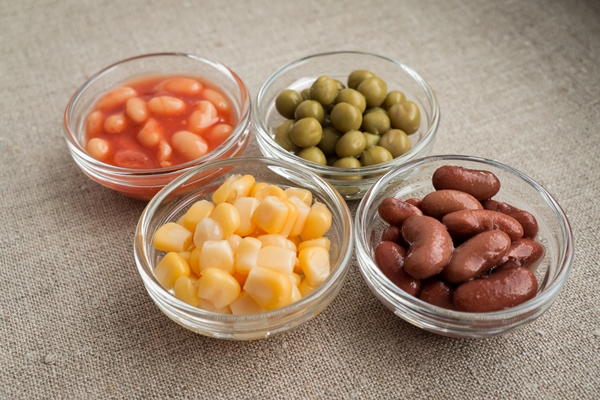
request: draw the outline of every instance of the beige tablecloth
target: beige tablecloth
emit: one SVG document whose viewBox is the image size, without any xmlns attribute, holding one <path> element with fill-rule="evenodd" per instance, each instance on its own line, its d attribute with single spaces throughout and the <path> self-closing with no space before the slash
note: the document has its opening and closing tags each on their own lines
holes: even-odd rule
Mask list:
<svg viewBox="0 0 600 400">
<path fill-rule="evenodd" d="M 18 1 L 0 1 L 0 362 L 0 398 L 206 398 L 304 399 L 395 398 L 597 398 L 600 388 L 599 202 L 600 194 L 600 3 L 594 0 L 472 1 L 191 1 Z M 133 230 L 145 204 L 121 196 L 89 180 L 72 161 L 62 135 L 62 112 L 73 91 L 96 71 L 123 58 L 149 52 L 182 51 L 221 61 L 240 74 L 254 97 L 265 79 L 282 65 L 306 55 L 335 50 L 359 50 L 381 54 L 407 64 L 422 74 L 436 92 L 443 112 L 434 154 L 457 153 L 493 158 L 510 165 L 538 180 L 556 197 L 570 218 L 575 236 L 574 270 L 552 308 L 536 322 L 507 336 L 484 340 L 459 340 L 429 334 L 397 318 L 372 296 L 354 264 L 339 296 L 322 314 L 294 331 L 262 341 L 236 342 L 211 339 L 183 329 L 158 311 L 144 289 L 132 256 Z M 254 137 L 244 154 L 259 155 Z"/>
</svg>

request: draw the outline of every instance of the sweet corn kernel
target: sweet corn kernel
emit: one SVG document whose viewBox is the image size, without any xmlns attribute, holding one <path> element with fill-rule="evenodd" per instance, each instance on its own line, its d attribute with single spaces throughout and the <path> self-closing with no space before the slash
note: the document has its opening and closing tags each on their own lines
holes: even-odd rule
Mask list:
<svg viewBox="0 0 600 400">
<path fill-rule="evenodd" d="M 192 233 L 183 226 L 173 222 L 169 222 L 157 229 L 153 237 L 153 241 L 154 247 L 158 250 L 168 252 L 179 252 L 186 251 L 190 246 L 192 242 Z"/>
<path fill-rule="evenodd" d="M 248 236 L 256 238 L 263 235 L 268 234 L 264 230 L 257 226 L 257 228 L 253 232 L 246 236 Z"/>
<path fill-rule="evenodd" d="M 306 278 L 304 279 L 303 279 L 298 287 L 299 290 L 303 298 L 304 297 L 305 297 L 315 290 L 315 287 L 311 286 L 308 282 Z"/>
<path fill-rule="evenodd" d="M 238 273 L 247 275 L 253 267 L 257 266 L 258 254 L 262 246 L 262 241 L 250 236 L 243 238 L 235 253 L 234 265 L 235 269 Z"/>
<path fill-rule="evenodd" d="M 201 200 L 194 203 L 188 210 L 184 216 L 182 222 L 183 226 L 187 228 L 191 232 L 195 232 L 198 222 L 205 218 L 210 217 L 211 214 L 215 207 L 215 205 L 209 201 L 205 200 Z"/>
<path fill-rule="evenodd" d="M 242 291 L 236 300 L 229 306 L 233 315 L 245 315 L 256 314 L 261 313 L 267 311 L 262 307 L 246 292 Z"/>
<path fill-rule="evenodd" d="M 257 182 L 251 190 L 250 195 L 250 197 L 256 197 L 256 193 L 265 187 L 268 186 L 268 183 L 262 182 Z"/>
<path fill-rule="evenodd" d="M 155 276 L 159 282 L 165 289 L 170 290 L 178 279 L 182 276 L 190 276 L 190 268 L 186 261 L 176 252 L 169 252 L 163 257 L 154 270 Z"/>
<path fill-rule="evenodd" d="M 186 276 L 182 276 L 178 278 L 173 287 L 175 297 L 193 306 L 197 307 L 199 303 L 200 299 L 197 293 L 197 289 L 194 281 Z"/>
<path fill-rule="evenodd" d="M 293 202 L 286 199 L 282 201 L 287 205 L 288 209 L 286 220 L 283 227 L 280 232 L 280 236 L 281 235 L 285 237 L 288 237 L 294 226 L 299 215 L 299 211 L 297 205 Z"/>
<path fill-rule="evenodd" d="M 231 194 L 232 193 L 231 184 L 242 175 L 231 175 L 213 192 L 212 197 L 213 202 L 217 205 L 227 201 Z"/>
<path fill-rule="evenodd" d="M 211 301 L 204 299 L 200 298 L 199 302 L 198 307 L 204 310 L 216 313 L 223 314 L 232 314 L 231 310 L 229 306 L 226 306 L 221 308 L 217 308 Z"/>
<path fill-rule="evenodd" d="M 178 253 L 188 264 L 189 265 L 191 253 L 191 251 L 183 251 Z"/>
<path fill-rule="evenodd" d="M 200 273 L 201 269 L 199 264 L 201 247 L 200 248 L 195 247 L 190 253 L 188 264 L 191 270 L 196 276 L 200 276 Z"/>
<path fill-rule="evenodd" d="M 282 200 L 287 199 L 287 194 L 279 186 L 275 185 L 269 185 L 269 184 L 256 191 L 254 197 L 261 201 L 263 201 L 267 197 L 274 196 Z"/>
<path fill-rule="evenodd" d="M 314 239 L 322 236 L 330 229 L 332 222 L 332 214 L 325 204 L 317 202 L 315 202 L 312 206 L 301 234 L 301 237 L 303 241 Z"/>
<path fill-rule="evenodd" d="M 231 191 L 230 195 L 227 200 L 228 202 L 232 204 L 238 199 L 242 197 L 246 197 L 250 196 L 250 193 L 255 184 L 255 179 L 252 175 L 246 174 L 232 182 L 230 186 Z"/>
<path fill-rule="evenodd" d="M 294 272 L 290 275 L 290 279 L 291 279 L 293 284 L 296 286 L 298 286 L 301 282 L 302 279 L 300 275 L 299 274 Z"/>
<path fill-rule="evenodd" d="M 269 246 L 273 246 L 282 248 L 290 250 L 296 253 L 297 249 L 295 244 L 290 240 L 283 236 L 279 234 L 265 234 L 257 237 L 257 239 L 262 242 L 263 247 Z"/>
<path fill-rule="evenodd" d="M 214 220 L 220 225 L 224 238 L 227 238 L 237 230 L 240 224 L 240 216 L 236 208 L 230 203 L 225 202 L 217 205 L 213 211 L 210 218 Z"/>
<path fill-rule="evenodd" d="M 293 272 L 296 255 L 296 252 L 288 249 L 272 246 L 261 247 L 258 254 L 257 263 L 258 267 L 270 269 L 274 271 L 289 275 Z"/>
<path fill-rule="evenodd" d="M 210 301 L 218 310 L 229 305 L 238 297 L 241 291 L 240 285 L 234 277 L 224 270 L 217 268 L 208 268 L 203 270 L 197 284 L 198 288 L 197 290 L 198 296 L 202 299 Z"/>
<path fill-rule="evenodd" d="M 204 244 L 200 252 L 199 265 L 202 274 L 203 271 L 210 268 L 220 269 L 229 273 L 234 273 L 234 254 L 227 240 L 207 240 Z"/>
<path fill-rule="evenodd" d="M 292 286 L 291 303 L 295 302 L 301 299 L 302 297 L 302 295 L 298 288 L 294 283 Z"/>
<path fill-rule="evenodd" d="M 196 230 L 194 234 L 193 241 L 196 248 L 202 248 L 205 241 L 210 240 L 221 240 L 225 238 L 220 224 L 210 217 L 206 217 L 197 224 Z"/>
<path fill-rule="evenodd" d="M 299 252 L 298 258 L 300 263 L 301 268 L 307 281 L 310 286 L 315 287 L 321 284 L 330 274 L 330 263 L 329 252 L 322 247 L 318 247 L 308 247 Z"/>
<path fill-rule="evenodd" d="M 287 195 L 289 200 L 290 197 L 296 197 L 300 199 L 307 205 L 310 207 L 312 203 L 312 192 L 306 189 L 293 187 L 291 187 L 284 190 Z"/>
<path fill-rule="evenodd" d="M 242 238 L 242 237 L 236 234 L 232 234 L 226 239 L 228 242 L 233 252 L 235 253 L 236 250 L 241 242 Z"/>
<path fill-rule="evenodd" d="M 295 223 L 293 227 L 289 233 L 288 237 L 293 237 L 300 236 L 303 230 L 311 208 L 303 202 L 297 197 L 292 197 L 288 199 L 288 200 L 296 205 L 298 209 L 298 215 Z"/>
<path fill-rule="evenodd" d="M 267 196 L 258 206 L 252 216 L 252 220 L 263 230 L 268 233 L 279 233 L 283 227 L 287 218 L 288 208 L 286 204 L 282 200 L 275 196 Z"/>
<path fill-rule="evenodd" d="M 244 291 L 248 293 L 259 305 L 267 310 L 273 310 L 287 305 L 291 303 L 292 291 L 293 284 L 288 276 L 266 268 L 262 268 L 257 266 L 251 270 L 244 286 Z"/>
<path fill-rule="evenodd" d="M 299 244 L 297 248 L 298 252 L 308 247 L 312 247 L 316 246 L 325 248 L 328 252 L 330 250 L 331 244 L 330 240 L 328 238 L 324 237 L 320 237 L 320 238 L 304 241 Z"/>
<path fill-rule="evenodd" d="M 233 204 L 237 210 L 239 214 L 240 218 L 240 224 L 238 228 L 235 233 L 241 236 L 246 236 L 252 233 L 257 227 L 256 223 L 252 221 L 252 216 L 257 207 L 259 206 L 260 202 L 259 200 L 253 197 L 242 197 L 235 200 Z"/>
</svg>

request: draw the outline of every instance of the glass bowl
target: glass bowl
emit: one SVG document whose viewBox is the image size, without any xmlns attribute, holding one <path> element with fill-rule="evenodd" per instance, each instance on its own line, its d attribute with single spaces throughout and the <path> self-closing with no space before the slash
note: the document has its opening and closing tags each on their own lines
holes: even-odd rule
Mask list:
<svg viewBox="0 0 600 400">
<path fill-rule="evenodd" d="M 244 82 L 229 68 L 217 62 L 189 54 L 177 53 L 159 53 L 138 56 L 120 61 L 96 73 L 77 90 L 68 103 L 64 115 L 64 134 L 73 159 L 85 174 L 93 180 L 109 188 L 131 197 L 148 201 L 161 189 L 175 178 L 196 166 L 201 165 L 217 160 L 239 156 L 245 148 L 249 139 L 251 120 L 251 101 Z M 85 149 L 85 119 L 98 99 L 109 90 L 137 78 L 162 75 L 182 75 L 199 77 L 219 88 L 229 99 L 233 109 L 234 130 L 224 142 L 212 151 L 201 157 L 185 163 L 164 168 L 144 169 L 122 168 L 102 162 L 90 156 Z"/>
<path fill-rule="evenodd" d="M 244 157 L 218 161 L 195 167 L 169 184 L 150 201 L 141 215 L 136 231 L 134 249 L 136 263 L 144 284 L 151 298 L 168 317 L 188 329 L 210 337 L 239 340 L 260 339 L 289 330 L 313 318 L 329 305 L 341 288 L 351 263 L 354 235 L 350 212 L 344 200 L 332 186 L 310 171 L 295 165 L 276 160 L 259 157 L 249 158 Z M 230 174 L 252 174 L 258 182 L 266 182 L 284 187 L 295 186 L 312 190 L 313 198 L 327 205 L 332 214 L 332 226 L 326 235 L 330 240 L 331 274 L 323 283 L 307 296 L 288 306 L 275 310 L 253 315 L 232 315 L 215 313 L 191 306 L 177 298 L 159 284 L 153 272 L 154 268 L 164 253 L 155 249 L 152 240 L 155 231 L 166 222 L 177 221 L 194 202 L 204 199 L 210 200 L 212 194 Z"/>
<path fill-rule="evenodd" d="M 269 77 L 259 91 L 254 105 L 253 118 L 259 147 L 263 155 L 302 166 L 318 174 L 330 182 L 342 195 L 347 200 L 360 199 L 374 182 L 385 173 L 413 159 L 426 156 L 430 153 L 436 137 L 440 116 L 439 106 L 435 94 L 425 80 L 413 70 L 405 65 L 384 57 L 367 53 L 346 51 L 319 54 L 306 57 L 288 64 Z M 294 89 L 299 91 L 310 86 L 315 79 L 322 75 L 327 75 L 346 84 L 349 73 L 357 69 L 368 69 L 387 82 L 388 91 L 395 90 L 403 91 L 407 99 L 415 102 L 421 110 L 421 125 L 416 133 L 409 135 L 412 147 L 409 152 L 386 163 L 359 168 L 345 169 L 321 165 L 301 158 L 284 149 L 275 142 L 274 137 L 275 128 L 285 120 L 275 109 L 275 99 L 283 89 Z"/>
<path fill-rule="evenodd" d="M 424 330 L 446 336 L 465 338 L 479 338 L 490 337 L 507 333 L 534 321 L 550 307 L 562 288 L 571 270 L 573 258 L 573 236 L 568 219 L 555 199 L 541 186 L 529 177 L 510 167 L 495 161 L 468 156 L 446 155 L 427 157 L 413 161 L 391 171 L 379 180 L 365 195 L 358 207 L 355 222 L 357 259 L 363 278 L 376 297 L 389 309 L 402 319 Z M 374 249 L 379 242 L 382 230 L 389 225 L 379 217 L 377 207 L 384 198 L 392 197 L 404 200 L 413 197 L 421 198 L 434 190 L 431 180 L 434 171 L 444 165 L 454 165 L 467 168 L 492 171 L 501 181 L 501 189 L 494 199 L 508 203 L 532 213 L 538 221 L 539 229 L 536 239 L 545 247 L 545 255 L 535 272 L 539 287 L 537 294 L 533 299 L 512 308 L 488 313 L 470 313 L 449 310 L 432 305 L 406 293 L 385 277 L 374 261 Z"/>
</svg>

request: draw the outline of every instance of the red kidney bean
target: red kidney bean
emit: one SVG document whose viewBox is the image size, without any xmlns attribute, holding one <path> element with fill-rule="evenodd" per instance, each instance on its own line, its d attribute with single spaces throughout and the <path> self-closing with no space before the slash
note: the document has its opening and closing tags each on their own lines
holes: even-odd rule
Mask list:
<svg viewBox="0 0 600 400">
<path fill-rule="evenodd" d="M 545 254 L 545 249 L 540 243 L 532 239 L 522 238 L 512 243 L 509 251 L 495 271 L 511 268 L 522 267 L 535 271 L 535 269 Z"/>
<path fill-rule="evenodd" d="M 381 241 L 388 241 L 393 242 L 398 244 L 402 244 L 403 243 L 403 239 L 402 235 L 401 230 L 398 226 L 392 225 L 388 227 L 382 232 L 381 239 Z"/>
<path fill-rule="evenodd" d="M 532 272 L 525 268 L 518 267 L 494 273 L 488 276 L 473 280 L 460 285 L 454 292 L 453 297 L 453 302 L 457 310 L 469 312 L 490 312 L 503 310 L 523 303 L 535 297 L 538 287 L 536 279 Z"/>
<path fill-rule="evenodd" d="M 422 199 L 420 208 L 424 215 L 428 215 L 437 219 L 441 219 L 444 215 L 448 213 L 465 209 L 483 209 L 481 203 L 470 194 L 456 190 L 438 190 L 428 194 Z"/>
<path fill-rule="evenodd" d="M 484 209 L 497 211 L 510 216 L 518 221 L 522 225 L 524 233 L 523 232 L 523 237 L 532 239 L 536 237 L 538 230 L 538 224 L 536 218 L 529 212 L 518 208 L 504 202 L 500 202 L 493 200 L 487 200 L 482 203 Z"/>
<path fill-rule="evenodd" d="M 442 280 L 435 279 L 430 281 L 423 283 L 418 297 L 422 300 L 433 305 L 451 310 L 455 309 L 452 298 L 454 289 L 447 283 Z"/>
<path fill-rule="evenodd" d="M 473 236 L 479 233 L 490 230 L 501 230 L 508 234 L 512 241 L 520 239 L 523 235 L 523 229 L 519 222 L 513 218 L 505 214 L 496 211 L 486 210 L 460 210 L 445 215 L 442 219 L 442 222 L 446 227 L 451 236 L 460 238 Z"/>
<path fill-rule="evenodd" d="M 389 224 L 400 227 L 406 219 L 414 215 L 422 215 L 421 210 L 409 203 L 393 198 L 386 198 L 379 204 L 378 210 L 380 217 Z"/>
<path fill-rule="evenodd" d="M 492 230 L 480 233 L 470 239 L 455 249 L 447 266 L 443 269 L 442 274 L 443 278 L 448 282 L 454 284 L 462 283 L 472 279 L 487 271 L 499 263 L 508 252 L 511 246 L 511 241 L 508 235 L 502 231 L 498 230 Z"/>
<path fill-rule="evenodd" d="M 479 200 L 484 200 L 492 197 L 497 194 L 500 188 L 500 182 L 496 176 L 491 172 L 487 171 L 470 169 L 462 167 L 449 165 L 438 168 L 434 173 L 432 177 L 432 181 L 433 185 L 436 190 L 447 189 L 452 189 L 462 191 L 470 194 Z"/>
<path fill-rule="evenodd" d="M 431 217 L 425 216 L 412 216 L 405 221 L 402 227 L 402 232 L 404 239 L 410 246 L 407 252 L 404 264 L 404 269 L 408 274 L 417 279 L 424 279 L 440 273 L 449 261 L 452 254 L 453 246 L 452 240 L 445 227 L 437 220 Z"/>
<path fill-rule="evenodd" d="M 378 266 L 385 276 L 401 289 L 411 295 L 416 296 L 421 286 L 421 281 L 410 276 L 404 271 L 403 266 L 405 258 L 406 250 L 396 243 L 385 241 L 381 241 L 375 249 L 375 260 Z"/>
<path fill-rule="evenodd" d="M 414 197 L 413 198 L 409 198 L 405 200 L 404 201 L 415 206 L 416 207 L 420 209 L 421 207 L 421 199 Z"/>
</svg>

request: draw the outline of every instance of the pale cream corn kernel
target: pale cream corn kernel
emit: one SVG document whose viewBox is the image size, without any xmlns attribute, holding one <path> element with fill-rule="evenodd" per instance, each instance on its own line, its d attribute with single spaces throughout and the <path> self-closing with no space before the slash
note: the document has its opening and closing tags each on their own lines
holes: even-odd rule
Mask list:
<svg viewBox="0 0 600 400">
<path fill-rule="evenodd" d="M 229 306 L 233 315 L 248 315 L 261 313 L 267 311 L 262 307 L 246 292 L 242 291 L 236 300 Z"/>
<path fill-rule="evenodd" d="M 233 252 L 235 253 L 240 243 L 241 243 L 242 237 L 236 234 L 232 234 L 225 240 L 227 240 Z"/>
<path fill-rule="evenodd" d="M 197 276 L 201 275 L 200 274 L 201 269 L 199 264 L 200 260 L 200 254 L 201 248 L 200 248 L 195 247 L 190 253 L 190 255 L 188 263 L 192 272 Z"/>
<path fill-rule="evenodd" d="M 196 248 L 202 248 L 205 241 L 210 240 L 221 240 L 225 238 L 220 224 L 210 217 L 208 217 L 203 219 L 197 224 L 193 239 L 194 244 Z"/>
<path fill-rule="evenodd" d="M 298 288 L 294 283 L 292 286 L 291 304 L 301 299 L 302 297 L 302 295 Z"/>
<path fill-rule="evenodd" d="M 252 216 L 257 207 L 259 206 L 260 202 L 259 200 L 253 197 L 240 197 L 234 201 L 233 205 L 237 209 L 240 216 L 240 224 L 238 228 L 235 233 L 241 236 L 246 236 L 250 234 L 255 231 L 257 226 L 255 222 L 252 221 Z"/>
<path fill-rule="evenodd" d="M 257 237 L 257 239 L 261 241 L 264 247 L 269 246 L 273 246 L 287 249 L 296 252 L 297 248 L 294 242 L 279 234 L 265 234 Z"/>
<path fill-rule="evenodd" d="M 312 192 L 309 190 L 301 188 L 291 187 L 284 190 L 287 195 L 289 200 L 290 197 L 296 197 L 300 199 L 307 205 L 310 207 L 312 204 Z"/>
<path fill-rule="evenodd" d="M 283 227 L 287 218 L 288 208 L 286 204 L 282 200 L 275 196 L 266 196 L 264 199 L 256 209 L 252 216 L 252 221 L 256 223 L 258 227 L 268 233 L 279 233 Z"/>
<path fill-rule="evenodd" d="M 312 247 L 316 246 L 325 248 L 328 251 L 330 251 L 331 244 L 330 240 L 326 237 L 322 236 L 324 237 L 322 237 L 301 242 L 297 247 L 298 251 L 300 251 L 308 247 Z"/>
<path fill-rule="evenodd" d="M 208 311 L 221 314 L 232 314 L 231 310 L 229 306 L 226 306 L 221 308 L 217 308 L 211 301 L 204 299 L 200 298 L 199 304 L 198 307 L 206 311 Z"/>
<path fill-rule="evenodd" d="M 201 272 L 210 268 L 220 269 L 230 274 L 234 272 L 234 254 L 227 240 L 209 240 L 204 242 L 204 244 L 200 252 L 199 265 Z"/>
<path fill-rule="evenodd" d="M 217 205 L 213 211 L 210 218 L 216 221 L 221 227 L 224 238 L 227 238 L 237 230 L 240 224 L 240 216 L 236 208 L 232 204 L 224 202 Z"/>
<path fill-rule="evenodd" d="M 191 254 L 191 251 L 183 251 L 178 253 L 188 264 L 189 266 Z"/>
<path fill-rule="evenodd" d="M 190 232 L 195 232 L 197 224 L 203 219 L 211 216 L 211 214 L 215 208 L 214 204 L 207 200 L 199 200 L 192 205 L 185 214 L 183 218 L 183 226 L 187 228 Z"/>
<path fill-rule="evenodd" d="M 262 268 L 257 266 L 251 270 L 248 276 L 243 288 L 259 305 L 267 310 L 271 310 L 286 306 L 291 303 L 292 293 L 292 282 L 289 276 L 266 268 Z"/>
<path fill-rule="evenodd" d="M 326 280 L 330 273 L 330 261 L 329 252 L 322 247 L 308 247 L 299 252 L 298 257 L 301 268 L 308 283 L 311 287 L 316 287 Z"/>
<path fill-rule="evenodd" d="M 301 283 L 302 278 L 301 278 L 300 274 L 294 272 L 290 276 L 290 278 L 296 287 L 297 286 Z"/>
<path fill-rule="evenodd" d="M 304 278 L 298 287 L 298 289 L 303 297 L 304 297 L 308 296 L 311 292 L 315 290 L 315 287 L 311 286 L 308 282 L 306 278 Z"/>
<path fill-rule="evenodd" d="M 293 273 L 296 256 L 296 252 L 288 249 L 272 246 L 261 247 L 258 254 L 257 267 L 266 268 L 283 274 L 287 276 Z"/>
<path fill-rule="evenodd" d="M 309 213 L 303 229 L 301 235 L 303 241 L 314 239 L 321 237 L 328 231 L 332 223 L 332 214 L 325 204 L 316 201 L 312 206 Z"/>
<path fill-rule="evenodd" d="M 305 204 L 299 198 L 295 197 L 288 198 L 288 200 L 296 205 L 298 209 L 298 215 L 295 223 L 288 236 L 289 237 L 300 237 L 309 214 L 311 207 Z"/>
<path fill-rule="evenodd" d="M 179 252 L 186 251 L 190 246 L 192 242 L 192 233 L 184 227 L 174 222 L 168 222 L 157 229 L 153 237 L 153 241 L 154 247 L 158 250 L 168 252 Z"/>
<path fill-rule="evenodd" d="M 241 274 L 247 275 L 253 267 L 257 266 L 258 254 L 262 246 L 262 242 L 256 238 L 248 236 L 242 239 L 235 253 L 234 266 L 236 271 Z"/>
<path fill-rule="evenodd" d="M 235 174 L 230 176 L 214 191 L 212 195 L 212 199 L 215 204 L 219 204 L 227 201 L 230 196 L 232 191 L 231 184 L 241 176 L 239 175 Z"/>
<path fill-rule="evenodd" d="M 198 296 L 195 281 L 186 276 L 182 276 L 178 278 L 173 287 L 174 295 L 179 299 L 190 305 L 197 307 L 199 303 L 200 299 Z"/>
<path fill-rule="evenodd" d="M 264 182 L 257 182 L 251 190 L 250 195 L 252 197 L 256 197 L 256 195 L 260 190 L 269 185 L 268 183 Z"/>
<path fill-rule="evenodd" d="M 280 236 L 281 235 L 285 237 L 288 237 L 293 228 L 294 227 L 299 214 L 298 206 L 293 202 L 287 199 L 282 201 L 288 206 L 288 212 L 286 220 L 283 227 L 280 232 Z"/>
<path fill-rule="evenodd" d="M 267 184 L 256 192 L 253 196 L 259 200 L 259 201 L 263 201 L 266 197 L 274 196 L 282 200 L 287 199 L 287 194 L 281 188 L 276 185 Z"/>
<path fill-rule="evenodd" d="M 176 281 L 182 276 L 190 277 L 190 268 L 186 261 L 176 252 L 169 252 L 163 257 L 154 270 L 154 274 L 159 283 L 166 289 L 168 290 L 172 289 Z"/>
<path fill-rule="evenodd" d="M 226 201 L 232 204 L 234 204 L 237 199 L 244 197 L 249 197 L 251 191 L 255 184 L 255 179 L 252 175 L 246 174 L 233 181 L 230 186 L 231 191 L 229 196 Z"/>
<path fill-rule="evenodd" d="M 229 273 L 219 268 L 208 268 L 203 270 L 197 284 L 198 289 L 197 293 L 200 298 L 211 302 L 218 310 L 230 305 L 239 295 L 242 290 L 237 280 Z"/>
</svg>

